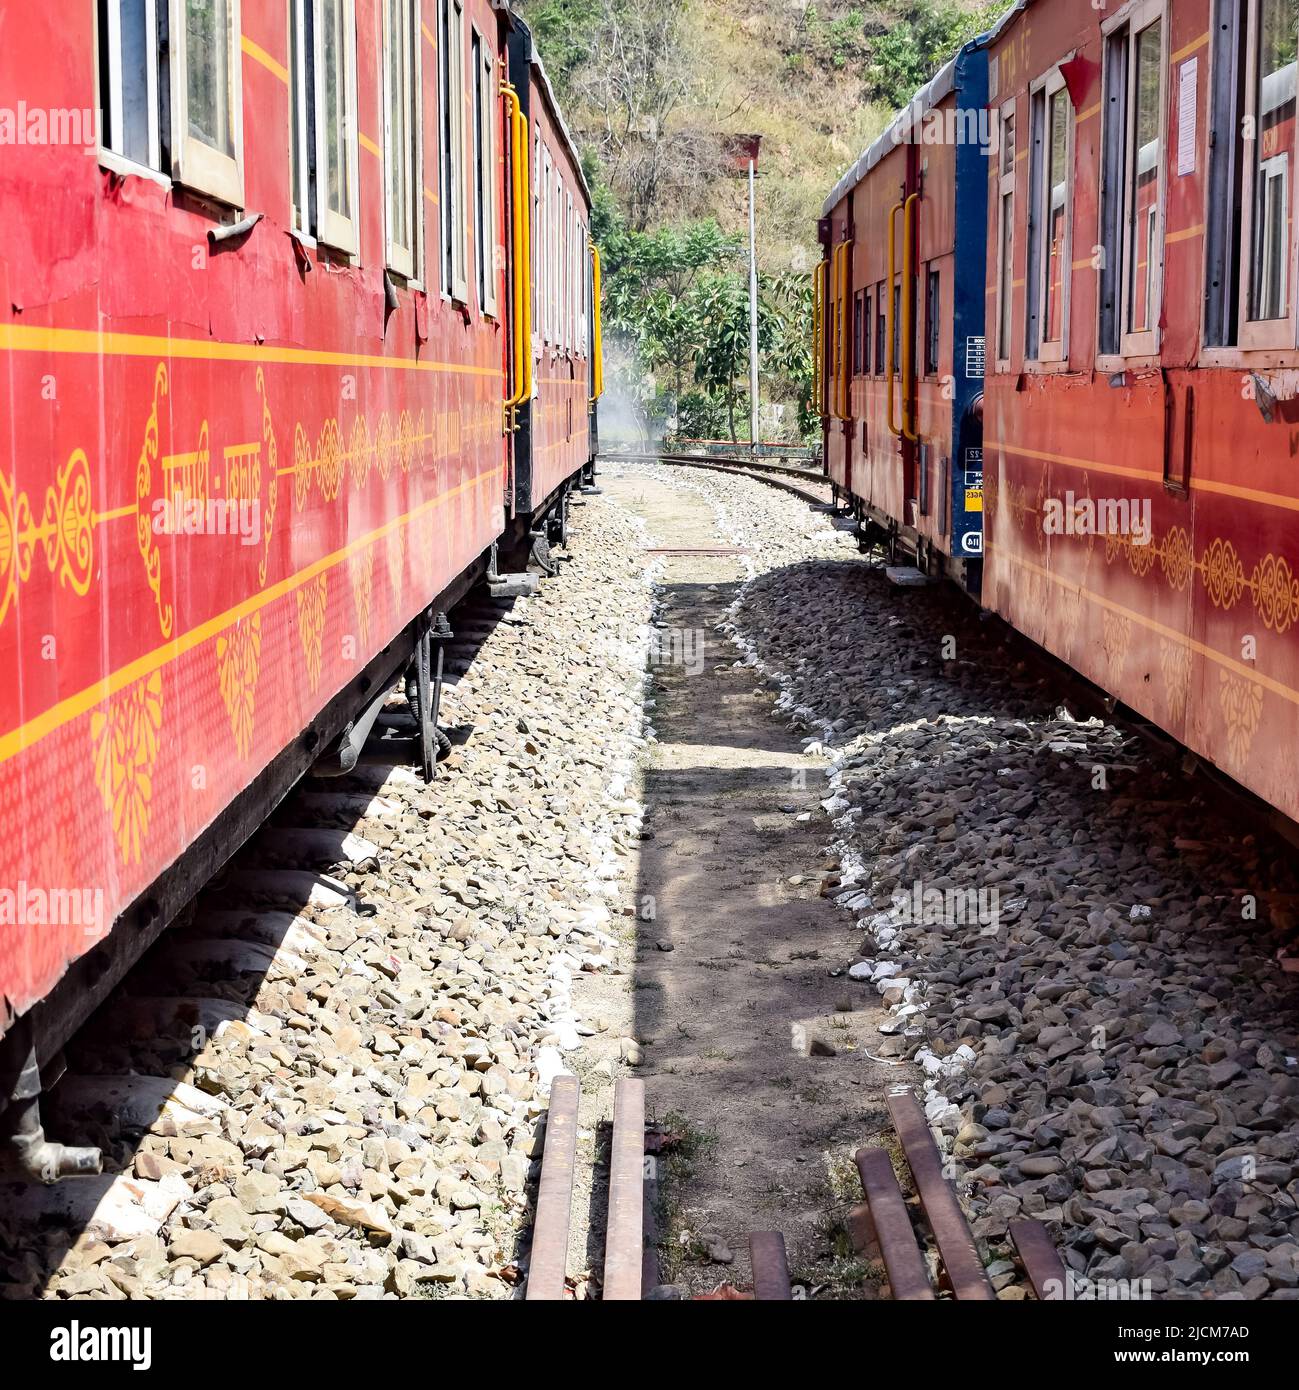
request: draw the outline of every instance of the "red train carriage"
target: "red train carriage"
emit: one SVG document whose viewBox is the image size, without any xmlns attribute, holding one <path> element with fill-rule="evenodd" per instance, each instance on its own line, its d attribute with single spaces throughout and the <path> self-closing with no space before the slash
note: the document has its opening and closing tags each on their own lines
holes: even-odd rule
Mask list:
<svg viewBox="0 0 1299 1390">
<path fill-rule="evenodd" d="M 821 307 L 818 386 L 826 422 L 825 455 L 828 475 L 866 524 L 882 528 L 956 575 L 976 574 L 982 547 L 982 466 L 974 404 L 983 384 L 983 310 L 981 284 L 986 216 L 986 54 L 972 43 L 947 65 L 849 171 L 827 199 L 819 231 L 826 256 L 818 273 L 816 300 Z"/>
<path fill-rule="evenodd" d="M 984 601 L 1030 636 L 1293 818 L 1299 817 L 1299 618 L 1293 456 L 1299 439 L 1294 230 L 1295 61 L 1299 8 L 1292 0 L 1194 0 L 1085 7 L 1059 0 L 1020 5 L 990 47 L 994 111 L 1025 129 L 1041 92 L 1063 85 L 1069 160 L 1063 206 L 1067 277 L 1054 353 L 1037 350 L 1026 315 L 1038 272 L 1031 227 L 1019 216 L 1005 252 L 989 237 L 989 313 L 1009 330 L 990 357 L 985 414 L 989 506 Z M 1026 201 L 1039 160 L 1031 147 L 1016 165 L 1015 195 Z"/>
<path fill-rule="evenodd" d="M 74 7 L 9 6 L 0 12 L 0 810 L 0 1104 L 31 1138 L 31 1097 L 40 1067 L 192 894 L 316 758 L 426 643 L 429 620 L 490 569 L 498 542 L 526 542 L 589 461 L 590 297 L 587 188 L 524 25 L 489 0 L 101 0 Z"/>
<path fill-rule="evenodd" d="M 926 517 L 910 459 L 948 456 L 948 420 L 927 413 L 913 337 L 934 255 L 945 250 L 952 201 L 958 262 L 971 177 L 981 182 L 987 206 L 976 285 L 986 302 L 961 339 L 987 334 L 981 446 L 984 562 L 962 573 L 986 606 L 1291 817 L 1299 819 L 1299 593 L 1294 456 L 1299 446 L 1299 352 L 1294 165 L 1299 0 L 1148 0 L 1082 5 L 1073 0 L 1023 0 L 965 54 L 986 55 L 989 155 L 972 168 L 941 143 L 927 149 L 902 122 L 832 195 L 822 227 L 831 255 L 823 274 L 821 363 L 826 417 L 826 435 L 828 472 L 858 511 L 886 525 L 932 568 L 953 554 L 938 516 Z M 861 351 L 865 380 L 833 326 L 847 321 L 855 294 L 877 305 L 893 210 L 914 198 L 918 250 L 903 232 L 905 276 L 894 290 L 903 327 L 897 353 Z M 917 99 L 919 112 L 950 102 L 957 76 L 942 76 Z M 940 358 L 961 301 L 960 270 L 954 307 L 940 302 Z M 857 240 L 841 280 L 832 249 L 848 235 Z M 890 363 L 901 358 L 901 379 L 890 387 Z"/>
</svg>

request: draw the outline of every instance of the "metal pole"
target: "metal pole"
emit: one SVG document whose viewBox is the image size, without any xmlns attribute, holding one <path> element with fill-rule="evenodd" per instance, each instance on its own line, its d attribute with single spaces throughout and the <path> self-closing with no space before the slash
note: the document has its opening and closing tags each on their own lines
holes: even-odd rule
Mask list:
<svg viewBox="0 0 1299 1390">
<path fill-rule="evenodd" d="M 750 415 L 751 449 L 756 456 L 758 441 L 759 392 L 758 371 L 758 318 L 755 216 L 755 160 L 749 159 L 749 220 L 750 264 L 749 290 L 750 312 Z"/>
</svg>

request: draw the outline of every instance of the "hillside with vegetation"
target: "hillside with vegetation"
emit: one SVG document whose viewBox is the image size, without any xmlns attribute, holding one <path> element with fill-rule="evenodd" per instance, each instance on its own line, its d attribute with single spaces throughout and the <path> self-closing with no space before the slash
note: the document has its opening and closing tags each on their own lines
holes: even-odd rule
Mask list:
<svg viewBox="0 0 1299 1390">
<path fill-rule="evenodd" d="M 810 273 L 819 259 L 814 225 L 827 191 L 860 151 L 966 38 L 980 31 L 1006 5 L 982 0 L 912 0 L 908 3 L 792 0 L 520 0 L 583 156 L 596 201 L 593 231 L 605 263 L 606 387 L 602 434 L 748 439 L 747 164 L 737 156 L 736 137 L 761 135 L 758 198 L 762 435 L 792 439 L 811 433 Z"/>
</svg>

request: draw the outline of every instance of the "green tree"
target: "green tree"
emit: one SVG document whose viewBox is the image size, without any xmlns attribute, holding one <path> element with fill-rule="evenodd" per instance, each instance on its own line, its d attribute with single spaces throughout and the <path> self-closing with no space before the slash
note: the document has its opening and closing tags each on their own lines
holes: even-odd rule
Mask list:
<svg viewBox="0 0 1299 1390">
<path fill-rule="evenodd" d="M 948 0 L 921 0 L 910 5 L 894 25 L 871 40 L 867 80 L 868 94 L 898 110 L 907 105 L 918 90 L 970 39 L 987 30 L 1006 6 L 999 0 L 972 11 Z"/>
</svg>

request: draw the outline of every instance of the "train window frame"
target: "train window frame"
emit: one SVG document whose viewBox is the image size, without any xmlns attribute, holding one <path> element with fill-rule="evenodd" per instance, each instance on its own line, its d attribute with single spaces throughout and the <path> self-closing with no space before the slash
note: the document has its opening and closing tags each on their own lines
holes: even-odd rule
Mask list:
<svg viewBox="0 0 1299 1390">
<path fill-rule="evenodd" d="M 1244 140 L 1239 172 L 1240 241 L 1239 280 L 1236 289 L 1237 316 L 1236 345 L 1241 351 L 1270 351 L 1292 349 L 1296 346 L 1296 302 L 1299 298 L 1299 227 L 1294 226 L 1295 196 L 1294 162 L 1299 149 L 1293 124 L 1289 148 L 1261 161 L 1256 154 L 1257 137 Z M 1258 248 L 1255 243 L 1255 217 L 1260 173 L 1271 183 L 1278 175 L 1283 180 L 1280 206 L 1282 217 L 1291 219 L 1289 257 L 1279 266 L 1288 309 L 1286 315 L 1267 318 L 1253 318 L 1256 306 L 1255 274 L 1258 268 Z M 1260 130 L 1258 103 L 1259 73 L 1259 0 L 1242 0 L 1247 19 L 1240 39 L 1245 47 L 1245 64 L 1243 116 L 1245 129 Z"/>
<path fill-rule="evenodd" d="M 239 210 L 245 205 L 245 163 L 243 122 L 242 37 L 241 0 L 227 0 L 226 62 L 228 77 L 227 101 L 229 116 L 230 155 L 189 131 L 189 48 L 185 22 L 185 0 L 169 0 L 170 133 L 172 176 L 175 182 Z"/>
<path fill-rule="evenodd" d="M 551 246 L 553 230 L 553 194 L 551 179 L 553 168 L 549 149 L 543 140 L 541 147 L 540 210 L 541 232 L 540 244 L 541 256 L 542 339 L 545 346 L 553 343 L 552 266 Z"/>
<path fill-rule="evenodd" d="M 864 309 L 863 292 L 855 291 L 853 297 L 852 358 L 852 376 L 857 377 L 862 375 L 862 366 L 863 354 L 861 341 Z"/>
<path fill-rule="evenodd" d="M 579 202 L 577 259 L 578 273 L 579 328 L 579 355 L 586 357 L 590 356 L 589 327 L 589 305 L 591 289 L 589 241 L 590 235 L 588 227 L 581 214 L 581 206 Z"/>
<path fill-rule="evenodd" d="M 471 58 L 475 54 L 473 79 L 475 128 L 474 135 L 475 238 L 476 244 L 476 279 L 480 313 L 494 319 L 500 314 L 496 280 L 497 197 L 497 171 L 500 166 L 496 142 L 497 83 L 495 73 L 496 59 L 486 38 L 475 24 L 471 29 Z"/>
<path fill-rule="evenodd" d="M 437 69 L 439 188 L 440 207 L 439 238 L 441 289 L 442 298 L 467 306 L 469 298 L 469 282 L 467 246 L 465 130 L 464 121 L 466 64 L 464 39 L 465 17 L 463 0 L 438 0 L 436 59 Z"/>
<path fill-rule="evenodd" d="M 315 220 L 313 212 L 315 163 L 313 158 L 312 137 L 316 130 L 315 93 L 318 68 L 314 42 L 317 26 L 314 0 L 287 0 L 287 65 L 290 109 L 289 130 L 289 170 L 290 224 L 293 231 L 306 240 L 314 240 Z"/>
<path fill-rule="evenodd" d="M 1168 189 L 1169 18 L 1166 0 L 1137 0 L 1102 23 L 1104 129 L 1101 187 L 1101 219 L 1098 238 L 1109 263 L 1113 264 L 1120 279 L 1112 310 L 1116 321 L 1108 326 L 1112 348 L 1105 349 L 1105 293 L 1098 294 L 1098 315 L 1101 321 L 1097 366 L 1100 370 L 1141 360 L 1157 361 L 1162 345 L 1161 320 L 1166 262 L 1166 205 Z M 1129 330 L 1132 280 L 1129 273 L 1136 246 L 1132 236 L 1131 199 L 1136 152 L 1136 45 L 1139 37 L 1157 22 L 1160 26 L 1160 59 L 1158 187 L 1152 212 L 1155 219 L 1150 245 L 1158 247 L 1158 267 L 1148 263 L 1148 329 Z M 1122 88 L 1116 91 L 1116 50 L 1122 48 Z M 1114 156 L 1113 137 L 1121 136 L 1121 159 Z"/>
<path fill-rule="evenodd" d="M 875 355 L 875 375 L 881 377 L 885 376 L 887 365 L 887 311 L 886 282 L 881 279 L 876 285 Z"/>
<path fill-rule="evenodd" d="M 862 290 L 863 302 L 863 325 L 862 342 L 863 376 L 869 377 L 874 375 L 873 349 L 874 345 L 874 294 L 872 285 Z"/>
<path fill-rule="evenodd" d="M 1025 325 L 1025 360 L 1030 369 L 1059 368 L 1068 363 L 1072 276 L 1073 229 L 1075 206 L 1075 159 L 1076 113 L 1059 63 L 1030 84 L 1028 234 L 1029 263 L 1026 268 Z M 1064 245 L 1056 255 L 1061 269 L 1061 301 L 1060 338 L 1045 338 L 1050 286 L 1051 205 L 1054 189 L 1047 186 L 1047 171 L 1053 155 L 1048 140 L 1054 103 L 1063 93 L 1066 125 L 1065 137 Z"/>
<path fill-rule="evenodd" d="M 566 217 L 565 221 L 566 241 L 564 260 L 565 280 L 565 310 L 566 344 L 567 350 L 571 353 L 575 347 L 575 316 L 573 302 L 573 288 L 574 284 L 572 252 L 575 241 L 574 228 L 574 208 L 571 190 L 566 190 Z"/>
<path fill-rule="evenodd" d="M 424 257 L 422 52 L 421 11 L 419 0 L 385 0 L 381 7 L 381 93 L 384 148 L 383 152 L 385 263 L 388 270 L 404 278 L 412 288 L 420 288 Z M 403 142 L 402 158 L 409 161 L 406 170 L 406 232 L 410 239 L 409 247 L 396 239 L 393 212 L 393 170 L 396 163 L 391 115 L 394 94 L 405 110 L 409 139 Z M 406 22 L 398 38 L 406 40 L 400 55 L 395 55 L 390 22 L 390 5 L 399 5 Z M 395 56 L 401 57 L 400 67 L 394 61 Z"/>
<path fill-rule="evenodd" d="M 926 264 L 925 287 L 926 321 L 922 375 L 927 378 L 936 376 L 940 373 L 942 312 L 941 308 L 942 282 L 941 266 L 932 260 Z"/>
<path fill-rule="evenodd" d="M 1014 336 L 1014 264 L 1016 241 L 1015 215 L 1018 196 L 1016 184 L 1018 163 L 1016 142 L 1018 133 L 1017 102 L 1013 99 L 1003 104 L 999 111 L 999 126 L 997 194 L 996 288 L 995 299 L 996 361 L 999 370 L 1008 372 L 1011 366 Z"/>
<path fill-rule="evenodd" d="M 532 205 L 528 214 L 531 220 L 530 243 L 533 249 L 533 266 L 544 263 L 544 249 L 542 245 L 541 209 L 543 189 L 542 180 L 542 144 L 539 125 L 533 124 L 532 168 L 529 191 Z M 541 277 L 534 272 L 530 277 L 531 297 L 531 321 L 534 343 L 544 337 Z"/>
<path fill-rule="evenodd" d="M 350 215 L 335 211 L 322 193 L 335 157 L 329 145 L 325 103 L 326 30 L 318 0 L 289 0 L 290 103 L 299 105 L 304 118 L 300 138 L 304 147 L 298 157 L 309 151 L 315 162 L 304 161 L 299 189 L 292 188 L 292 149 L 290 163 L 290 211 L 299 234 L 351 257 L 359 256 L 359 156 L 355 0 L 340 0 L 342 20 L 343 107 L 342 180 L 345 184 Z M 305 19 L 308 11 L 313 19 L 310 28 L 311 57 L 310 78 L 304 64 L 300 89 L 294 90 L 293 54 L 295 37 L 306 43 Z M 296 26 L 300 17 L 304 24 L 303 34 L 298 37 Z M 290 119 L 290 145 L 294 122 Z M 305 199 L 300 209 L 296 200 Z M 296 223 L 300 212 L 304 222 Z"/>
<path fill-rule="evenodd" d="M 148 162 L 142 162 L 121 148 L 127 142 L 121 116 L 127 103 L 121 28 L 121 0 L 98 0 L 94 6 L 95 102 L 101 117 L 97 125 L 97 159 L 100 166 L 113 172 L 144 177 L 169 189 L 172 181 L 163 168 L 160 100 L 165 80 L 159 56 L 158 0 L 142 0 L 146 33 L 153 35 L 153 42 L 145 46 L 145 87 L 143 100 L 147 126 Z"/>
</svg>

